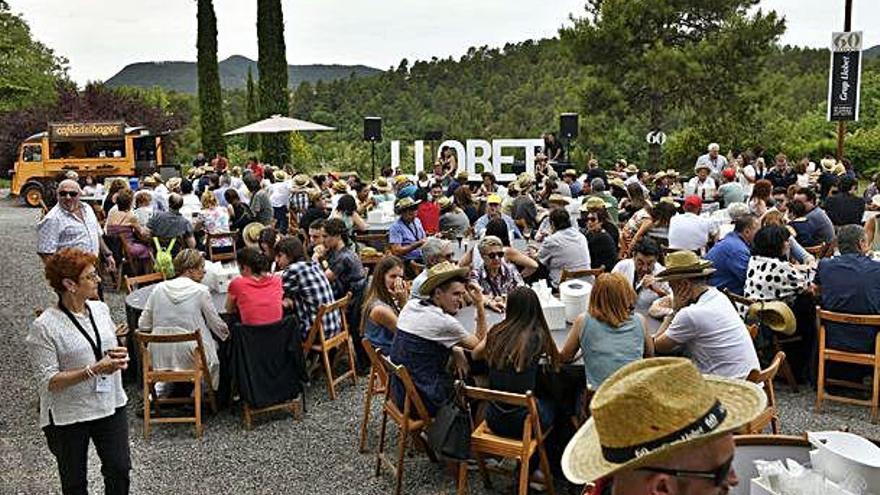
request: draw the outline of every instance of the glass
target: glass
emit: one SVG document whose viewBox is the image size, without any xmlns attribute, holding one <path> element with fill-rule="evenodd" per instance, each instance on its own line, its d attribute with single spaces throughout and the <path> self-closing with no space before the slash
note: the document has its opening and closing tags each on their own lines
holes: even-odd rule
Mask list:
<svg viewBox="0 0 880 495">
<path fill-rule="evenodd" d="M 484 256 L 489 259 L 499 259 L 503 258 L 504 254 L 503 251 L 498 251 L 494 252 L 488 253 Z"/>
<path fill-rule="evenodd" d="M 59 197 L 67 197 L 74 198 L 78 196 L 80 192 L 74 191 L 58 191 L 58 193 L 57 193 Z"/>
<path fill-rule="evenodd" d="M 663 468 L 647 467 L 637 468 L 639 470 L 669 475 L 677 477 L 701 478 L 713 481 L 714 486 L 719 487 L 726 483 L 728 477 L 732 466 L 733 455 L 728 460 L 713 470 L 707 471 L 679 470 Z"/>
<path fill-rule="evenodd" d="M 593 222 L 598 220 L 599 219 L 595 216 L 588 216 L 587 219 L 588 222 Z"/>
</svg>

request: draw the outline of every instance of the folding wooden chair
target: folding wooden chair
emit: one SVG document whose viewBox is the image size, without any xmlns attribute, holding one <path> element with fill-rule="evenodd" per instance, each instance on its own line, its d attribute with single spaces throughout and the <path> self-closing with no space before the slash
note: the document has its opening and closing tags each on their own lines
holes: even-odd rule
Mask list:
<svg viewBox="0 0 880 495">
<path fill-rule="evenodd" d="M 552 474 L 544 446 L 544 442 L 549 432 L 543 432 L 535 399 L 530 391 L 525 394 L 517 394 L 461 385 L 461 389 L 466 399 L 487 401 L 501 403 L 509 406 L 524 407 L 527 412 L 523 425 L 522 439 L 503 437 L 492 432 L 484 419 L 473 431 L 471 437 L 471 450 L 476 459 L 487 488 L 492 486 L 483 458 L 484 454 L 516 459 L 520 465 L 516 474 L 518 495 L 527 495 L 529 480 L 529 459 L 537 450 L 541 470 L 544 476 L 547 492 L 551 495 L 555 494 Z M 457 490 L 459 495 L 467 492 L 467 463 L 459 463 Z"/>
<path fill-rule="evenodd" d="M 379 253 L 384 252 L 388 244 L 388 232 L 382 233 L 370 234 L 356 233 L 353 238 L 356 243 L 375 248 Z"/>
<path fill-rule="evenodd" d="M 350 377 L 356 386 L 357 379 L 354 349 L 348 328 L 348 324 L 345 311 L 352 298 L 351 292 L 344 297 L 330 304 L 320 306 L 317 314 L 303 345 L 304 353 L 315 352 L 320 354 L 327 380 L 327 385 L 331 400 L 336 400 L 336 384 Z M 339 353 L 347 353 L 350 369 L 334 379 L 330 357 L 330 352 L 334 349 L 339 349 Z M 339 311 L 342 327 L 338 334 L 326 338 L 323 326 L 323 316 L 334 311 Z"/>
<path fill-rule="evenodd" d="M 365 393 L 364 408 L 364 413 L 360 429 L 360 433 L 359 452 L 364 453 L 368 451 L 366 447 L 367 441 L 368 427 L 370 418 L 373 396 L 384 395 L 388 384 L 388 377 L 380 361 L 380 351 L 375 348 L 368 339 L 364 338 L 361 343 L 367 354 L 371 365 Z"/>
<path fill-rule="evenodd" d="M 208 397 L 212 409 L 215 413 L 217 408 L 210 374 L 204 352 L 201 336 L 198 331 L 157 335 L 136 330 L 135 337 L 142 361 L 143 395 L 144 439 L 148 439 L 152 423 L 194 423 L 196 436 L 201 438 L 203 431 L 201 414 L 202 410 L 202 381 L 204 380 Z M 153 366 L 149 345 L 177 344 L 187 342 L 195 342 L 193 355 L 195 367 L 190 370 L 156 370 Z M 183 383 L 192 383 L 194 387 L 193 397 L 161 398 L 156 394 L 155 384 L 160 382 Z M 194 416 L 151 417 L 151 404 L 156 404 L 156 416 L 160 413 L 159 406 L 163 404 L 194 404 Z"/>
<path fill-rule="evenodd" d="M 876 423 L 878 418 L 878 404 L 880 404 L 880 332 L 875 336 L 874 354 L 852 352 L 830 349 L 826 347 L 826 321 L 844 324 L 873 326 L 880 327 L 880 316 L 874 315 L 861 315 L 838 313 L 817 308 L 817 317 L 819 321 L 818 350 L 818 377 L 816 411 L 820 411 L 825 399 L 860 405 L 866 405 L 871 407 L 871 421 Z M 873 380 L 870 400 L 862 400 L 830 394 L 825 389 L 826 382 L 831 385 L 863 390 L 869 390 L 864 384 L 838 379 L 825 379 L 825 365 L 827 361 L 840 362 L 873 367 Z"/>
<path fill-rule="evenodd" d="M 423 441 L 420 435 L 431 423 L 433 419 L 430 415 L 416 388 L 408 371 L 404 366 L 395 365 L 388 357 L 379 356 L 380 361 L 387 376 L 394 376 L 401 381 L 404 389 L 403 406 L 402 411 L 397 405 L 393 396 L 393 389 L 390 385 L 386 387 L 380 434 L 380 440 L 377 456 L 375 475 L 379 477 L 383 465 L 392 471 L 395 477 L 395 495 L 400 495 L 402 486 L 403 472 L 403 465 L 409 437 L 421 445 L 431 460 L 436 462 L 433 452 Z M 398 456 L 395 462 L 385 455 L 385 445 L 387 421 L 389 417 L 398 425 Z"/>
<path fill-rule="evenodd" d="M 754 434 L 761 434 L 768 424 L 771 425 L 773 435 L 779 434 L 779 422 L 778 411 L 775 398 L 775 393 L 773 381 L 776 375 L 785 359 L 785 353 L 780 351 L 776 353 L 773 360 L 769 366 L 763 370 L 752 370 L 748 375 L 747 380 L 757 384 L 762 385 L 767 396 L 767 408 L 756 418 L 749 422 L 744 429 L 745 433 Z"/>
<path fill-rule="evenodd" d="M 135 277 L 125 277 L 125 288 L 129 294 L 139 289 L 165 280 L 165 274 L 161 272 L 155 272 L 144 275 L 139 275 Z"/>
<path fill-rule="evenodd" d="M 157 283 L 166 280 L 163 272 L 154 272 L 148 274 L 131 277 L 126 276 L 124 280 L 128 294 L 130 294 L 139 288 Z"/>
<path fill-rule="evenodd" d="M 233 231 L 226 232 L 206 233 L 205 238 L 205 245 L 208 251 L 208 261 L 235 261 L 237 253 L 235 240 L 236 242 L 237 231 L 233 230 Z M 221 240 L 223 239 L 229 239 L 230 241 L 232 250 L 227 252 L 215 252 L 214 240 Z"/>
<path fill-rule="evenodd" d="M 589 277 L 595 277 L 605 272 L 605 266 L 600 266 L 599 268 L 593 269 L 585 269 L 575 270 L 563 269 L 560 278 L 560 283 L 564 282 L 571 279 L 581 279 Z"/>
</svg>

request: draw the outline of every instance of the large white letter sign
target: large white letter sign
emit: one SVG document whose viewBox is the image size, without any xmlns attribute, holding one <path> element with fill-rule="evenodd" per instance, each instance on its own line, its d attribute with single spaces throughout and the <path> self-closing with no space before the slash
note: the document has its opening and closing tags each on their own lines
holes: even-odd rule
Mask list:
<svg viewBox="0 0 880 495">
<path fill-rule="evenodd" d="M 421 140 L 415 140 L 414 143 L 414 162 L 415 166 L 416 174 L 424 169 L 424 142 Z"/>
<path fill-rule="evenodd" d="M 466 140 L 466 147 L 467 151 L 466 168 L 471 180 L 479 180 L 480 175 L 485 171 L 496 173 L 490 160 L 492 156 L 492 146 L 488 141 L 482 140 Z M 476 164 L 481 164 L 483 168 L 478 168 Z M 482 151 L 478 156 L 477 152 L 478 149 Z M 459 164 L 459 170 L 463 167 Z"/>
<path fill-rule="evenodd" d="M 400 169 L 400 140 L 392 140 L 391 143 L 391 168 L 396 171 Z"/>
<path fill-rule="evenodd" d="M 523 148 L 525 152 L 524 156 L 525 160 L 525 171 L 534 176 L 535 147 L 542 147 L 544 143 L 542 139 L 501 139 L 493 141 L 493 166 L 495 170 L 496 178 L 500 181 L 512 181 L 516 179 L 516 175 L 512 173 L 502 173 L 502 168 L 503 164 L 510 164 L 514 163 L 514 157 L 503 153 L 503 148 Z"/>
<path fill-rule="evenodd" d="M 446 140 L 440 144 L 437 149 L 437 158 L 439 158 L 443 148 L 448 146 L 454 150 L 458 165 L 458 170 L 467 170 L 466 166 L 466 151 L 464 146 L 459 141 L 453 140 Z"/>
</svg>

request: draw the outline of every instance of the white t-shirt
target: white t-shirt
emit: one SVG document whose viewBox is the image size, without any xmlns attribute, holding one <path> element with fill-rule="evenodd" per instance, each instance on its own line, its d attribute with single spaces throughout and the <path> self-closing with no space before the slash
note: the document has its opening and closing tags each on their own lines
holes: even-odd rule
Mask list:
<svg viewBox="0 0 880 495">
<path fill-rule="evenodd" d="M 574 270 L 591 269 L 591 262 L 588 245 L 585 236 L 575 227 L 570 227 L 553 233 L 545 238 L 538 253 L 538 259 L 549 271 L 551 279 L 554 285 L 559 285 L 562 269 Z"/>
<path fill-rule="evenodd" d="M 749 181 L 754 181 L 756 177 L 756 171 L 754 167 L 750 164 L 742 168 L 741 173 L 737 175 L 743 187 L 744 194 L 747 199 L 751 197 L 754 186 L 754 183 Z"/>
<path fill-rule="evenodd" d="M 398 329 L 437 343 L 449 348 L 454 346 L 470 335 L 456 318 L 452 315 L 448 314 L 439 307 L 421 299 L 411 299 L 400 312 L 397 325 Z"/>
<path fill-rule="evenodd" d="M 760 364 L 752 341 L 746 328 L 729 299 L 715 288 L 709 288 L 696 302 L 678 311 L 664 335 L 676 343 L 684 346 L 701 372 L 731 378 L 744 379 L 752 369 L 760 369 Z"/>
<path fill-rule="evenodd" d="M 292 190 L 291 189 L 291 183 L 288 181 L 282 181 L 271 184 L 269 188 L 270 202 L 273 208 L 286 207 L 289 203 Z"/>
<path fill-rule="evenodd" d="M 674 215 L 670 221 L 668 233 L 669 245 L 669 249 L 698 251 L 706 247 L 710 236 L 713 230 L 713 224 L 708 220 L 690 212 L 684 212 L 686 213 Z"/>
</svg>

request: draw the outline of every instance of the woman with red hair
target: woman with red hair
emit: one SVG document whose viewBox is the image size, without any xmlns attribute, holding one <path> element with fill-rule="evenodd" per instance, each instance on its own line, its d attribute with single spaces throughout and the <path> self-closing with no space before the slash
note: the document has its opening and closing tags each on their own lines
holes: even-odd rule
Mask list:
<svg viewBox="0 0 880 495">
<path fill-rule="evenodd" d="M 127 398 L 122 386 L 121 370 L 126 368 L 129 360 L 126 348 L 117 345 L 114 323 L 107 305 L 97 300 L 100 278 L 95 270 L 96 256 L 78 249 L 64 248 L 45 259 L 45 277 L 58 296 L 58 303 L 42 312 L 33 324 L 26 339 L 28 349 L 38 383 L 40 403 L 39 423 L 44 432 L 50 450 L 57 459 L 63 494 L 86 493 L 88 446 L 91 440 L 101 461 L 106 494 L 128 494 L 129 488 L 130 456 L 128 438 L 128 426 L 125 409 Z"/>
</svg>

